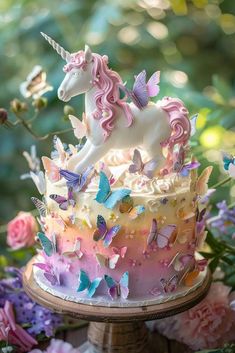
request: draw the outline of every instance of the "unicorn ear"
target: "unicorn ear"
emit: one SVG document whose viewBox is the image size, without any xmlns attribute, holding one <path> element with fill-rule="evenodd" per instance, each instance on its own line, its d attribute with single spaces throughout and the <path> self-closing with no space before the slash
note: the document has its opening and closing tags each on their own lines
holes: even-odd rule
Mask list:
<svg viewBox="0 0 235 353">
<path fill-rule="evenodd" d="M 89 46 L 87 45 L 85 45 L 85 52 L 84 50 L 85 54 L 85 61 L 88 63 L 90 63 L 92 59 L 92 52 Z"/>
</svg>

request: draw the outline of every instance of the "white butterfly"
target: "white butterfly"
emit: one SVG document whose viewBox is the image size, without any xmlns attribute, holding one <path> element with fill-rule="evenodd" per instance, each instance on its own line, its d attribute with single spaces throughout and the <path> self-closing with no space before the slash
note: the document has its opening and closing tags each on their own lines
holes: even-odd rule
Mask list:
<svg viewBox="0 0 235 353">
<path fill-rule="evenodd" d="M 41 171 L 40 170 L 37 174 L 31 171 L 30 170 L 30 175 L 38 190 L 41 195 L 44 195 L 46 192 L 46 187 L 45 176 L 43 172 Z"/>
<path fill-rule="evenodd" d="M 72 126 L 74 130 L 74 135 L 79 139 L 84 138 L 82 137 L 87 136 L 88 132 L 88 126 L 86 120 L 84 112 L 83 114 L 83 119 L 81 122 L 79 119 L 72 115 L 69 115 L 69 118 Z"/>
</svg>

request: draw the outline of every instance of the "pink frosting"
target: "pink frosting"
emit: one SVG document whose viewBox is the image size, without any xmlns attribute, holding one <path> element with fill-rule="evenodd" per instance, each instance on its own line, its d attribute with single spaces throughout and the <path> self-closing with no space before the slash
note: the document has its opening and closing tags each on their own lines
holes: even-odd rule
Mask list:
<svg viewBox="0 0 235 353">
<path fill-rule="evenodd" d="M 96 109 L 93 113 L 93 117 L 98 120 L 100 120 L 100 124 L 104 131 L 104 139 L 106 140 L 110 135 L 115 126 L 116 116 L 116 108 L 117 106 L 121 107 L 124 111 L 125 116 L 127 120 L 127 128 L 131 125 L 133 121 L 133 116 L 128 104 L 124 100 L 120 99 L 119 87 L 123 85 L 122 79 L 117 73 L 112 70 L 108 68 L 108 58 L 106 55 L 102 56 L 98 54 L 94 53 L 92 55 L 94 63 L 93 66 L 93 82 L 98 88 L 94 98 L 96 103 Z M 69 72 L 72 68 L 76 67 L 80 67 L 85 71 L 87 64 L 84 57 L 84 51 L 80 51 L 72 55 L 70 62 L 64 67 L 64 72 Z"/>
</svg>

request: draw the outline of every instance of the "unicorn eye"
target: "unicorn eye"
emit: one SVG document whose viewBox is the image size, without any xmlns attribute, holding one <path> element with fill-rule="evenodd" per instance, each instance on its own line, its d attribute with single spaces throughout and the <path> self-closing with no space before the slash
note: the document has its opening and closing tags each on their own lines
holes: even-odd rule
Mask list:
<svg viewBox="0 0 235 353">
<path fill-rule="evenodd" d="M 79 72 L 73 72 L 72 76 L 73 75 L 75 77 L 79 76 Z"/>
</svg>

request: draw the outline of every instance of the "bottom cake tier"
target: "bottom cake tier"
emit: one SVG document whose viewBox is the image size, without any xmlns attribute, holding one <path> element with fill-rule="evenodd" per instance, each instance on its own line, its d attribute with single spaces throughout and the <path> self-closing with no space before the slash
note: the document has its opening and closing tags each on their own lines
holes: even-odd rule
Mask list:
<svg viewBox="0 0 235 353">
<path fill-rule="evenodd" d="M 125 299 L 121 296 L 113 299 L 108 295 L 105 289 L 105 283 L 101 283 L 96 293 L 95 297 L 88 297 L 86 291 L 80 292 L 77 291 L 79 279 L 71 276 L 71 274 L 67 274 L 66 283 L 62 284 L 54 284 L 53 286 L 49 285 L 48 279 L 44 275 L 43 271 L 36 266 L 33 266 L 33 275 L 36 282 L 40 288 L 56 297 L 58 297 L 64 300 L 79 303 L 94 305 L 116 307 L 128 307 L 143 306 L 155 304 L 161 304 L 185 296 L 194 291 L 202 285 L 207 275 L 208 271 L 207 267 L 202 271 L 199 274 L 194 280 L 193 285 L 189 286 L 184 285 L 183 283 L 172 292 L 164 293 L 157 291 L 147 296 L 130 296 Z M 34 261 L 34 265 L 42 261 L 41 255 L 38 255 Z M 201 261 L 201 256 L 196 253 L 196 259 Z"/>
</svg>

